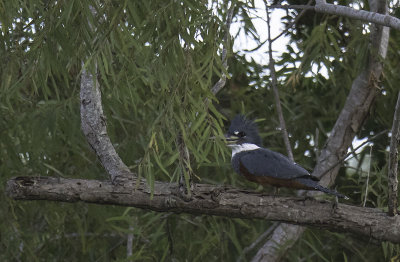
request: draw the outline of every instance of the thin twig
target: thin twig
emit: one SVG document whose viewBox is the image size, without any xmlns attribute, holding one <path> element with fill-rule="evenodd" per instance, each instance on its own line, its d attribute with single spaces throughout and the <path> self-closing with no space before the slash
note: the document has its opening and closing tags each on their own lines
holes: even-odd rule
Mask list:
<svg viewBox="0 0 400 262">
<path fill-rule="evenodd" d="M 280 126 L 287 152 L 289 158 L 293 161 L 294 161 L 293 153 L 292 152 L 288 135 L 284 118 L 280 101 L 279 93 L 277 85 L 277 80 L 274 60 L 272 54 L 272 45 L 271 36 L 270 29 L 271 31 L 270 24 L 270 18 L 268 9 L 266 7 L 267 21 L 268 33 L 269 55 L 269 67 L 271 78 L 271 82 L 274 95 L 276 108 L 279 120 Z"/>
<path fill-rule="evenodd" d="M 265 6 L 269 9 L 297 9 L 304 10 L 302 9 L 310 10 L 314 10 L 315 8 L 315 6 L 307 5 L 267 5 Z"/>
<path fill-rule="evenodd" d="M 266 9 L 268 33 L 268 39 L 269 67 L 271 78 L 271 82 L 274 94 L 275 102 L 276 107 L 281 129 L 288 156 L 293 162 L 294 159 L 290 144 L 285 122 L 282 110 L 279 96 L 279 92 L 277 86 L 277 79 L 275 69 L 275 65 L 274 60 L 272 54 L 272 47 L 271 32 L 270 34 L 271 29 L 269 12 L 267 7 L 267 3 L 265 3 Z M 274 227 L 269 229 L 260 236 L 250 247 L 255 246 L 263 239 L 265 235 L 269 235 L 274 232 L 278 227 L 282 225 L 281 223 L 276 223 Z M 262 254 L 265 250 L 265 243 L 257 253 L 253 260 L 258 260 L 258 256 L 257 256 L 260 252 L 260 250 Z M 273 242 L 273 246 L 277 243 Z M 268 240 L 267 243 L 271 241 L 273 240 Z"/>
<path fill-rule="evenodd" d="M 227 61 L 228 55 L 228 49 L 230 45 L 230 29 L 232 21 L 234 8 L 235 7 L 232 1 L 227 13 L 226 28 L 225 27 L 226 32 L 223 41 L 223 46 L 221 58 L 223 69 L 224 67 L 222 74 L 220 78 L 211 89 L 211 92 L 215 95 L 223 88 L 226 82 L 226 73 L 224 72 L 228 70 L 228 65 Z M 179 182 L 180 186 L 180 192 L 183 197 L 189 200 L 191 197 L 191 191 L 193 188 L 193 183 L 192 172 L 187 169 L 189 176 L 189 181 L 184 181 L 186 180 L 183 172 L 181 173 Z M 179 134 L 178 139 L 178 146 L 181 157 L 186 164 L 190 164 L 190 157 L 188 149 L 184 142 L 181 134 Z M 204 101 L 207 108 L 210 101 L 207 97 Z M 188 184 L 185 189 L 184 184 Z M 196 112 L 196 116 L 199 114 Z"/>
<path fill-rule="evenodd" d="M 230 32 L 230 28 L 232 21 L 234 8 L 234 4 L 235 3 L 231 2 L 231 5 L 229 9 L 228 9 L 226 25 L 226 30 L 224 38 L 224 45 L 222 51 L 222 58 L 221 56 L 222 63 L 224 70 L 220 78 L 216 84 L 212 87 L 211 91 L 214 95 L 216 94 L 222 89 L 226 82 L 226 76 L 225 71 L 229 70 L 228 69 L 227 59 L 228 55 L 228 49 L 230 45 L 230 37 L 231 39 Z"/>
<path fill-rule="evenodd" d="M 397 176 L 398 172 L 398 144 L 400 137 L 400 92 L 399 92 L 394 114 L 393 123 L 391 133 L 392 134 L 390 144 L 389 164 L 388 181 L 388 189 L 389 193 L 388 206 L 389 212 L 388 212 L 390 216 L 394 216 L 398 213 L 397 209 L 398 203 L 397 199 L 398 193 L 397 191 L 398 187 L 398 180 Z"/>
<path fill-rule="evenodd" d="M 319 177 L 322 177 L 328 173 L 340 164 L 344 162 L 347 158 L 348 157 L 353 154 L 356 155 L 355 153 L 358 149 L 362 147 L 368 143 L 372 141 L 383 134 L 387 133 L 388 131 L 389 130 L 384 130 L 380 132 L 372 137 L 368 139 L 364 142 L 362 143 L 353 150 L 348 153 L 344 156 L 322 173 Z"/>
<path fill-rule="evenodd" d="M 271 38 L 271 42 L 273 42 L 279 38 L 283 35 L 288 32 L 288 30 L 292 28 L 306 12 L 307 10 L 308 9 L 303 9 L 295 19 L 288 25 L 286 29 L 282 31 L 279 35 L 272 39 Z M 311 4 L 313 1 L 314 0 L 309 0 L 309 3 L 308 1 L 307 6 L 311 6 Z"/>
<path fill-rule="evenodd" d="M 366 184 L 365 194 L 363 203 L 363 207 L 365 207 L 367 199 L 369 183 L 370 172 L 372 159 L 372 150 L 373 146 L 371 143 L 370 148 L 370 152 L 369 156 L 370 158 L 368 171 L 367 175 Z"/>
</svg>

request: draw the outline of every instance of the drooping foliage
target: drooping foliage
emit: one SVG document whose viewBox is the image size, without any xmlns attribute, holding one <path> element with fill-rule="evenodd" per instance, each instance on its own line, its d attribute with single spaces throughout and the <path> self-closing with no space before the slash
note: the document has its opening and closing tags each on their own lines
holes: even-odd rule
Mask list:
<svg viewBox="0 0 400 262">
<path fill-rule="evenodd" d="M 4 183 L 11 177 L 24 175 L 104 179 L 108 178 L 80 131 L 79 90 L 82 62 L 91 69 L 97 64 L 103 104 L 110 137 L 120 156 L 133 172 L 147 179 L 149 186 L 156 180 L 178 182 L 180 174 L 193 173 L 195 182 L 232 185 L 244 188 L 273 192 L 271 188 L 260 188 L 234 174 L 229 163 L 229 152 L 218 138 L 224 133 L 226 120 L 240 112 L 256 120 L 265 146 L 285 154 L 268 73 L 268 65 L 259 64 L 241 52 L 230 52 L 227 85 L 215 97 L 210 90 L 223 72 L 221 57 L 228 4 L 214 1 L 106 1 L 101 4 L 95 1 L 40 1 L 34 0 L 12 1 L 2 0 L 0 4 L 0 56 L 2 60 L 0 67 L 0 201 L 0 261 L 64 261 L 120 261 L 126 259 L 127 234 L 133 233 L 133 260 L 190 261 L 231 261 L 242 255 L 249 260 L 256 250 L 243 255 L 243 250 L 272 224 L 264 221 L 150 212 L 140 209 L 82 204 L 51 203 L 43 201 L 23 202 L 12 201 L 4 195 Z M 342 107 L 353 81 L 364 65 L 368 52 L 368 27 L 360 22 L 339 17 L 307 13 L 286 35 L 290 42 L 276 62 L 279 88 L 285 118 L 296 161 L 311 170 Z M 370 243 L 348 235 L 309 229 L 286 256 L 286 261 L 358 261 L 389 260 L 400 255 L 400 246 L 387 243 Z M 368 146 L 354 155 L 355 161 L 346 163 L 336 182 L 337 190 L 351 197 L 350 204 L 362 205 L 367 191 L 366 206 L 384 208 L 387 204 L 386 182 L 388 135 L 378 136 L 373 142 L 372 157 Z M 392 31 L 383 77 L 379 83 L 380 93 L 358 139 L 367 139 L 386 129 L 390 129 L 400 80 L 399 63 L 400 33 Z M 256 9 L 253 1 L 235 2 L 234 20 L 248 36 L 257 40 L 261 32 L 257 32 L 251 18 Z M 180 142 L 190 150 L 190 162 L 185 161 L 179 153 Z M 288 25 L 299 13 L 289 10 L 283 19 Z M 371 166 L 368 190 L 366 186 L 367 166 Z M 295 194 L 290 190 L 281 190 L 281 194 Z M 339 1 L 345 6 L 350 1 Z"/>
</svg>

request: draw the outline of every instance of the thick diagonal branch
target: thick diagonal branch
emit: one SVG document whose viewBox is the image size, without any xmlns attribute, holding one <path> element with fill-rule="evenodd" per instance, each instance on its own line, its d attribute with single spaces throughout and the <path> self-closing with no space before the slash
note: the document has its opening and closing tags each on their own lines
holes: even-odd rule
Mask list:
<svg viewBox="0 0 400 262">
<path fill-rule="evenodd" d="M 90 145 L 113 182 L 117 182 L 122 179 L 125 179 L 132 176 L 132 174 L 129 169 L 120 158 L 111 142 L 106 129 L 106 119 L 104 115 L 101 98 L 101 94 L 97 77 L 97 63 L 95 63 L 94 70 L 94 74 L 90 73 L 86 67 L 85 69 L 85 62 L 82 62 L 82 70 L 80 86 L 80 104 L 81 124 L 81 128 L 87 140 Z M 91 5 L 89 7 L 93 16 L 96 17 L 97 13 L 95 7 Z M 96 31 L 96 27 L 90 23 L 88 24 L 92 31 Z"/>
<path fill-rule="evenodd" d="M 81 128 L 89 144 L 95 152 L 106 171 L 110 176 L 111 180 L 115 182 L 120 179 L 125 178 L 132 175 L 128 167 L 124 164 L 115 150 L 107 133 L 106 126 L 106 119 L 104 115 L 101 100 L 101 93 L 97 79 L 84 68 L 83 68 L 81 77 L 80 100 L 81 124 Z"/>
<path fill-rule="evenodd" d="M 327 141 L 326 147 L 322 150 L 316 166 L 312 175 L 319 177 L 324 174 L 321 180 L 322 185 L 327 186 L 331 185 L 334 181 L 338 172 L 339 166 L 332 168 L 346 153 L 356 134 L 360 129 L 368 115 L 371 107 L 378 93 L 378 89 L 379 79 L 382 73 L 383 67 L 382 61 L 386 56 L 389 37 L 389 28 L 385 27 L 372 25 L 370 38 L 371 48 L 368 59 L 368 63 L 358 76 L 353 82 L 351 89 L 344 106 L 335 124 Z M 370 4 L 371 8 L 378 12 L 386 13 L 387 9 L 385 1 L 377 1 L 373 0 Z M 330 169 L 331 171 L 327 173 L 324 172 Z"/>
<path fill-rule="evenodd" d="M 338 117 L 325 146 L 318 157 L 316 165 L 312 174 L 321 178 L 321 185 L 328 186 L 334 183 L 340 167 L 337 163 L 344 157 L 356 134 L 360 129 L 366 118 L 378 92 L 377 89 L 378 80 L 382 73 L 382 64 L 381 59 L 386 57 L 389 35 L 389 28 L 380 26 L 372 26 L 371 27 L 371 43 L 372 49 L 369 58 L 369 63 L 354 81 L 344 106 Z M 291 247 L 288 243 L 294 243 L 301 235 L 305 228 L 293 225 L 282 224 L 275 230 L 270 239 L 257 254 L 252 261 L 261 261 L 267 257 L 269 261 L 279 261 L 281 257 L 286 252 L 281 252 L 283 248 Z M 388 12 L 385 1 L 370 1 L 371 10 L 385 14 Z M 319 5 L 323 5 L 323 1 L 319 1 Z"/>
</svg>

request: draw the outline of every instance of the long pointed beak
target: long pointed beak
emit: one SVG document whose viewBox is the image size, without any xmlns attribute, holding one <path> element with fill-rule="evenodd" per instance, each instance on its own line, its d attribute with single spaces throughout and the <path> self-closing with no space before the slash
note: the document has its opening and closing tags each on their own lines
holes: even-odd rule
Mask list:
<svg viewBox="0 0 400 262">
<path fill-rule="evenodd" d="M 237 136 L 233 136 L 231 135 L 225 134 L 225 140 L 227 144 L 228 145 L 235 144 L 238 140 L 239 138 Z"/>
</svg>

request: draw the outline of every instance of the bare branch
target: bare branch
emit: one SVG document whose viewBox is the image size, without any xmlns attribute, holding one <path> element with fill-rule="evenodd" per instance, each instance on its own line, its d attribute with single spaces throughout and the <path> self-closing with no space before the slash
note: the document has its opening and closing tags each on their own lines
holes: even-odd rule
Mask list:
<svg viewBox="0 0 400 262">
<path fill-rule="evenodd" d="M 283 115 L 282 109 L 280 101 L 279 93 L 277 85 L 277 79 L 275 69 L 275 65 L 274 60 L 272 54 L 272 44 L 270 30 L 270 18 L 268 9 L 266 8 L 267 21 L 268 31 L 269 55 L 269 67 L 271 79 L 271 83 L 274 95 L 276 108 L 279 120 L 281 130 L 287 153 L 289 158 L 293 161 L 294 161 L 293 153 L 292 152 L 288 135 L 285 121 Z"/>
<path fill-rule="evenodd" d="M 269 9 L 286 9 L 286 10 L 290 9 L 307 10 L 311 10 L 315 11 L 315 6 L 307 5 L 267 5 L 266 7 Z"/>
<path fill-rule="evenodd" d="M 357 207 L 343 204 L 337 204 L 327 201 L 301 197 L 287 197 L 267 196 L 259 193 L 227 187 L 203 184 L 196 184 L 191 201 L 187 201 L 179 196 L 179 185 L 155 181 L 153 198 L 150 198 L 150 189 L 144 180 L 137 181 L 136 177 L 117 186 L 108 181 L 57 178 L 49 177 L 18 177 L 8 180 L 5 190 L 10 198 L 24 200 L 41 200 L 71 202 L 81 201 L 88 203 L 107 204 L 137 207 L 162 212 L 166 212 L 214 215 L 241 218 L 253 218 L 278 221 L 303 225 L 307 225 L 340 232 L 347 232 L 359 235 L 367 239 L 375 239 L 381 241 L 390 241 L 394 243 L 400 243 L 400 216 L 391 217 L 386 213 L 378 209 Z"/>
<path fill-rule="evenodd" d="M 324 3 L 319 5 L 318 2 L 315 6 L 303 5 L 274 5 L 266 6 L 270 9 L 274 8 L 287 9 L 300 9 L 313 10 L 320 13 L 331 14 L 350 18 L 367 22 L 375 23 L 375 24 L 389 27 L 400 31 L 400 19 L 386 14 L 380 14 L 375 12 L 371 12 L 362 10 L 357 10 L 350 7 Z"/>
<path fill-rule="evenodd" d="M 299 237 L 305 229 L 301 227 L 285 224 L 280 224 L 273 232 L 272 237 L 258 250 L 257 254 L 253 257 L 252 261 L 263 261 L 265 257 L 268 258 L 268 261 L 279 261 L 283 253 L 279 252 L 278 251 L 283 244 L 285 245 L 285 249 L 289 249 L 296 241 L 289 241 L 288 234 L 291 235 L 295 234 Z M 280 101 L 279 94 L 277 86 L 277 81 L 274 63 L 274 60 L 272 54 L 272 42 L 285 32 L 283 32 L 277 37 L 271 40 L 270 29 L 270 20 L 268 8 L 266 1 L 265 3 L 267 19 L 268 32 L 269 54 L 269 66 L 272 82 L 273 91 L 278 115 L 282 133 L 288 156 L 293 162 L 294 159 L 290 144 L 285 122 L 282 111 Z M 296 18 L 290 26 L 291 27 L 304 13 L 304 9 Z M 310 1 L 308 5 L 311 3 Z"/>
<path fill-rule="evenodd" d="M 369 62 L 364 69 L 353 82 L 351 89 L 344 106 L 335 124 L 327 141 L 326 147 L 322 150 L 313 174 L 318 177 L 322 177 L 321 183 L 324 187 L 332 184 L 336 177 L 339 167 L 335 164 L 345 156 L 348 148 L 351 144 L 356 134 L 360 129 L 369 113 L 371 107 L 378 93 L 378 82 L 383 68 L 381 59 L 386 57 L 386 52 L 388 44 L 389 34 L 389 27 L 373 26 L 371 29 L 371 43 L 372 49 L 369 58 Z M 381 7 L 377 9 L 387 13 L 385 1 L 378 1 Z M 327 174 L 325 170 L 330 170 Z"/>
<path fill-rule="evenodd" d="M 380 14 L 375 12 L 371 12 L 362 10 L 357 10 L 350 7 L 324 3 L 325 4 L 320 4 L 316 3 L 315 10 L 317 12 L 342 16 L 367 22 L 371 22 L 380 25 L 390 27 L 397 30 L 400 30 L 400 19 L 394 17 L 386 14 Z"/>
<path fill-rule="evenodd" d="M 267 3 L 265 1 L 267 20 L 268 33 L 269 59 L 269 67 L 272 87 L 274 95 L 275 103 L 279 120 L 281 130 L 287 153 L 289 158 L 294 162 L 294 157 L 291 148 L 290 143 L 282 110 L 280 100 L 279 93 L 277 85 L 277 79 L 275 69 L 275 62 L 272 55 L 272 41 L 270 32 L 271 30 L 270 23 L 270 19 L 269 12 L 267 7 Z M 287 241 L 286 234 L 280 234 L 280 230 L 287 227 L 289 225 L 281 224 L 278 227 L 273 230 L 273 234 L 271 238 L 261 247 L 251 261 L 262 261 L 267 256 L 269 261 L 276 261 L 280 258 L 280 253 L 275 251 L 279 247 L 281 243 L 285 243 Z M 267 232 L 265 232 L 261 235 L 263 235 Z"/>
<path fill-rule="evenodd" d="M 82 130 L 87 140 L 92 148 L 95 152 L 104 168 L 110 176 L 111 180 L 115 182 L 120 179 L 132 176 L 132 174 L 127 166 L 122 161 L 116 152 L 107 133 L 106 127 L 106 123 L 101 102 L 101 93 L 97 79 L 94 80 L 95 77 L 84 68 L 82 69 L 80 94 L 81 126 Z"/>
<path fill-rule="evenodd" d="M 400 92 L 399 92 L 394 114 L 392 129 L 391 133 L 390 150 L 389 161 L 388 184 L 389 197 L 388 201 L 389 215 L 394 216 L 398 214 L 397 206 L 398 206 L 397 198 L 398 196 L 398 177 L 397 179 L 398 171 L 398 143 L 400 139 Z"/>
<path fill-rule="evenodd" d="M 87 140 L 90 145 L 113 182 L 117 182 L 122 179 L 125 179 L 133 175 L 120 158 L 111 142 L 106 129 L 106 118 L 103 112 L 100 89 L 96 74 L 97 68 L 97 63 L 94 67 L 95 76 L 88 71 L 83 61 L 82 63 L 82 70 L 80 86 L 80 104 L 81 124 L 81 128 Z M 96 10 L 91 4 L 89 7 L 93 16 L 96 17 Z M 89 25 L 92 30 L 96 30 L 95 26 L 89 23 Z"/>
</svg>

